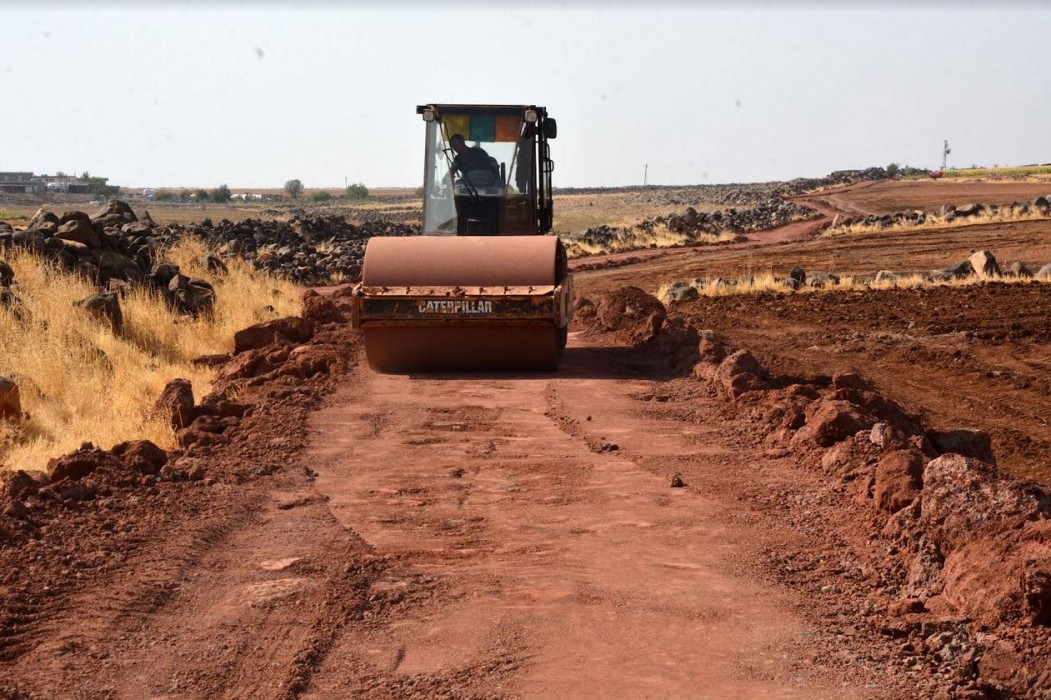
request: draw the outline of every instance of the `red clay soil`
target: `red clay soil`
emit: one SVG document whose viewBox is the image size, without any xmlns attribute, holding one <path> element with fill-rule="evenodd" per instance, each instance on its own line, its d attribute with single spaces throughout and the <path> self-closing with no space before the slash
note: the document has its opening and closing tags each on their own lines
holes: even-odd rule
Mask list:
<svg viewBox="0 0 1051 700">
<path fill-rule="evenodd" d="M 97 460 L 88 473 L 18 490 L 5 486 L 0 683 L 3 697 L 687 697 L 1021 697 L 1048 689 L 1042 565 L 1017 554 L 1035 541 L 1027 529 L 1009 549 L 967 550 L 968 559 L 995 573 L 997 551 L 1017 568 L 1008 585 L 959 579 L 960 542 L 911 512 L 921 504 L 967 515 L 975 507 L 951 505 L 962 490 L 950 477 L 969 468 L 949 461 L 917 485 L 880 477 L 880 451 L 850 431 L 885 420 L 885 445 L 893 452 L 921 428 L 918 419 L 872 392 L 861 378 L 838 378 L 831 387 L 780 379 L 743 353 L 725 356 L 721 341 L 705 335 L 695 378 L 687 376 L 698 357 L 698 336 L 673 320 L 656 338 L 631 350 L 612 339 L 652 327 L 651 315 L 622 313 L 611 336 L 595 325 L 586 338 L 574 333 L 562 372 L 554 375 L 391 377 L 364 368 L 354 334 L 341 323 L 321 325 L 309 341 L 292 346 L 267 329 L 223 367 L 227 383 L 195 409 L 197 430 L 179 434 L 188 447 L 171 454 L 159 472 L 121 452 L 83 451 L 74 461 Z M 245 406 L 244 418 L 218 432 L 206 431 L 221 399 Z M 1003 502 L 1031 504 L 1035 496 L 982 476 L 976 482 Z M 340 315 L 317 298 L 308 307 L 315 321 Z M 854 407 L 848 421 L 821 418 L 838 406 Z M 886 502 L 904 513 L 889 518 Z"/>
<path fill-rule="evenodd" d="M 217 394 L 195 405 L 193 422 L 159 470 L 147 448 L 87 449 L 53 464 L 52 474 L 5 477 L 0 518 L 0 697 L 264 697 L 636 697 L 1019 698 L 1051 695 L 1051 589 L 1047 492 L 997 471 L 1040 475 L 1029 456 L 1047 454 L 1048 286 L 991 284 L 961 289 L 736 297 L 677 305 L 659 325 L 650 300 L 637 290 L 600 298 L 620 274 L 647 290 L 672 266 L 697 259 L 688 250 L 626 269 L 583 273 L 577 283 L 598 302 L 570 340 L 562 372 L 549 375 L 389 376 L 369 372 L 347 323 L 344 290 L 307 301 L 310 338 L 286 335 L 307 325 L 289 321 L 242 335 L 242 351 L 222 364 Z M 992 441 L 980 432 L 936 430 L 988 426 Z M 793 253 L 806 242 L 765 248 Z"/>
<path fill-rule="evenodd" d="M 699 328 L 712 329 L 751 351 L 775 372 L 815 379 L 852 371 L 863 374 L 885 393 L 940 427 L 974 427 L 990 432 L 999 465 L 1007 472 L 1051 484 L 1051 285 L 1036 282 L 1025 284 L 988 283 L 964 287 L 825 292 L 790 295 L 768 294 L 708 298 L 674 305 L 670 312 Z"/>
<path fill-rule="evenodd" d="M 747 415 L 724 415 L 725 400 L 694 379 L 668 379 L 664 351 L 655 355 L 573 338 L 563 372 L 556 375 L 411 377 L 373 374 L 360 363 L 355 336 L 342 324 L 322 326 L 307 343 L 290 348 L 280 335 L 230 358 L 218 396 L 203 400 L 193 424 L 159 473 L 128 456 L 87 450 L 62 463 L 96 465 L 55 480 L 5 481 L 0 685 L 5 697 L 322 697 L 684 696 L 706 693 L 723 697 L 900 697 L 911 688 L 964 688 L 976 682 L 919 651 L 920 672 L 898 662 L 897 643 L 843 602 L 815 611 L 815 596 L 771 561 L 769 551 L 842 559 L 844 544 L 830 545 L 821 512 L 788 508 L 800 519 L 784 521 L 771 503 L 787 506 L 827 492 L 826 478 L 761 445 Z M 231 396 L 248 410 L 220 430 L 208 418 Z M 806 575 L 806 585 L 841 586 L 839 569 Z M 334 389 L 323 411 L 313 413 L 322 395 Z"/>
<path fill-rule="evenodd" d="M 594 295 L 632 284 L 653 291 L 666 281 L 722 277 L 733 278 L 771 272 L 784 277 L 794 264 L 811 271 L 828 271 L 843 275 L 869 275 L 881 270 L 911 273 L 940 269 L 967 259 L 974 250 L 992 250 L 1003 265 L 1020 260 L 1037 269 L 1051 261 L 1051 219 L 935 228 L 892 230 L 827 238 L 818 236 L 832 221 L 837 213 L 888 213 L 914 208 L 937 211 L 943 203 L 1008 203 L 1051 194 L 1051 183 L 1001 182 L 878 181 L 860 183 L 794 198 L 798 202 L 817 209 L 823 217 L 753 234 L 744 241 L 710 246 L 648 250 L 579 258 L 570 262 L 586 294 Z"/>
</svg>

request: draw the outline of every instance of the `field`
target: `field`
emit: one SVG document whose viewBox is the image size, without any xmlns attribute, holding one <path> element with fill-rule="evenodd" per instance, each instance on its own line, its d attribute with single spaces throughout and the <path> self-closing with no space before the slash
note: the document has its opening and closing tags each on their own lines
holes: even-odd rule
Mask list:
<svg viewBox="0 0 1051 700">
<path fill-rule="evenodd" d="M 846 193 L 829 195 L 828 202 L 840 210 L 852 214 L 887 214 L 905 210 L 937 211 L 943 204 L 965 205 L 976 202 L 987 204 L 1009 204 L 1015 201 L 1024 201 L 1051 194 L 1051 182 L 1007 181 L 902 180 L 877 182 L 850 190 Z"/>
<path fill-rule="evenodd" d="M 219 366 L 218 395 L 158 471 L 143 471 L 109 453 L 78 451 L 69 462 L 87 473 L 77 479 L 26 475 L 5 479 L 0 532 L 0 644 L 0 694 L 102 697 L 691 697 L 701 689 L 715 697 L 883 698 L 1023 698 L 1051 694 L 1051 558 L 1047 545 L 1051 446 L 1051 281 L 973 276 L 945 284 L 920 283 L 913 275 L 959 263 L 977 249 L 1036 267 L 1051 261 L 1051 218 L 822 236 L 837 214 L 1029 200 L 1049 193 L 1042 182 L 899 181 L 856 184 L 792 197 L 818 214 L 713 246 L 622 251 L 572 260 L 579 303 L 559 372 L 383 375 L 369 370 L 360 335 L 349 327 L 350 288 L 324 288 L 300 310 L 316 324 L 309 338 L 273 337 Z M 657 214 L 745 205 L 755 191 L 744 188 L 573 192 L 559 197 L 569 228 L 633 223 Z M 653 295 L 674 281 L 758 279 L 664 307 Z M 783 283 L 792 268 L 840 274 L 847 284 L 790 291 Z M 900 279 L 875 285 L 863 281 L 883 269 Z"/>
<path fill-rule="evenodd" d="M 943 177 L 952 178 L 1026 178 L 1051 176 L 1051 165 L 1044 164 L 1042 165 L 1034 165 L 1011 167 L 971 168 L 953 169 L 944 171 Z"/>
<path fill-rule="evenodd" d="M 240 221 L 248 218 L 285 219 L 296 209 L 345 215 L 352 220 L 368 216 L 378 216 L 386 219 L 420 221 L 422 202 L 411 188 L 372 189 L 367 200 L 353 201 L 335 199 L 320 203 L 311 200 L 311 196 L 323 190 L 309 188 L 297 201 L 283 198 L 272 201 L 217 204 L 213 203 L 185 203 L 148 200 L 140 196 L 125 197 L 135 208 L 148 210 L 159 223 L 175 222 L 181 224 L 193 223 L 203 219 Z M 595 225 L 632 226 L 646 218 L 676 212 L 692 206 L 699 211 L 712 211 L 721 207 L 701 188 L 684 187 L 619 190 L 598 190 L 555 194 L 555 231 L 576 233 Z M 60 213 L 71 208 L 92 209 L 87 197 L 50 195 L 45 199 L 10 196 L 0 200 L 0 220 L 22 225 L 41 207 Z M 281 190 L 236 189 L 232 191 L 281 196 Z M 342 190 L 330 188 L 325 191 L 337 198 Z"/>
</svg>

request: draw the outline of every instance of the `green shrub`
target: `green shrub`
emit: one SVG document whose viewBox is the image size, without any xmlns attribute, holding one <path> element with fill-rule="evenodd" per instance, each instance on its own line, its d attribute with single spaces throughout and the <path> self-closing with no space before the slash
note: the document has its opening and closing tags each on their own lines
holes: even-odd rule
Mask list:
<svg viewBox="0 0 1051 700">
<path fill-rule="evenodd" d="M 369 195 L 369 190 L 364 184 L 358 183 L 347 186 L 346 191 L 346 195 L 348 199 L 361 200 L 366 199 Z"/>
<path fill-rule="evenodd" d="M 310 197 L 311 200 L 315 202 L 324 202 L 332 199 L 332 195 L 326 191 L 322 190 L 312 194 Z"/>
<path fill-rule="evenodd" d="M 232 197 L 231 192 L 227 185 L 224 184 L 212 190 L 211 197 L 214 202 L 221 203 L 229 202 Z"/>
<path fill-rule="evenodd" d="M 293 179 L 286 182 L 284 186 L 284 190 L 288 196 L 294 199 L 298 199 L 303 190 L 303 183 L 298 179 Z"/>
</svg>

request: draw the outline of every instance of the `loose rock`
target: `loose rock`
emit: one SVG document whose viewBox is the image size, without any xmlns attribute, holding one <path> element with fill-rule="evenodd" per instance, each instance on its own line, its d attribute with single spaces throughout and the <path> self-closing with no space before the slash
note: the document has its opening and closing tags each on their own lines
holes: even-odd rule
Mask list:
<svg viewBox="0 0 1051 700">
<path fill-rule="evenodd" d="M 0 376 L 0 420 L 20 420 L 22 417 L 22 411 L 19 388 L 15 381 L 9 378 Z"/>
</svg>

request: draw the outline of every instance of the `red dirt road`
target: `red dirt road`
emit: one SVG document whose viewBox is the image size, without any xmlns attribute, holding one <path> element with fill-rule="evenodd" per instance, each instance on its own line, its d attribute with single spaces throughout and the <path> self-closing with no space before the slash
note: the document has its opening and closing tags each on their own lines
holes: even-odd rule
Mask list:
<svg viewBox="0 0 1051 700">
<path fill-rule="evenodd" d="M 741 476 L 722 472 L 726 465 L 751 457 L 726 432 L 649 413 L 636 397 L 652 392 L 653 382 L 638 378 L 607 348 L 584 348 L 574 341 L 559 377 L 423 378 L 378 375 L 363 369 L 311 422 L 316 435 L 307 461 L 320 473 L 315 487 L 341 525 L 360 536 L 376 556 L 394 561 L 388 586 L 412 600 L 422 584 L 429 593 L 426 611 L 403 610 L 343 636 L 314 674 L 309 697 L 345 697 L 361 689 L 363 667 L 374 681 L 368 696 L 384 696 L 414 678 L 434 680 L 458 697 L 872 697 L 864 679 L 814 672 L 802 642 L 816 633 L 795 595 L 757 578 L 746 562 L 770 534 L 749 508 L 706 489 L 669 487 L 673 472 L 704 472 L 725 494 Z"/>
</svg>

